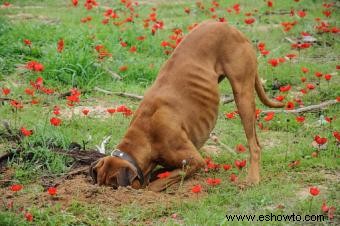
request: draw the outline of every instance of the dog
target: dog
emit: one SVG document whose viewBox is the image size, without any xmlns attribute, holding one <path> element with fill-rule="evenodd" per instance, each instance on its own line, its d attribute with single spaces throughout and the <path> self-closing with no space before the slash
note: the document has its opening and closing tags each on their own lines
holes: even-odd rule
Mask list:
<svg viewBox="0 0 340 226">
<path fill-rule="evenodd" d="M 153 191 L 161 191 L 180 181 L 184 174 L 186 178 L 205 166 L 205 162 L 198 151 L 207 140 L 216 123 L 219 104 L 219 95 L 218 84 L 226 77 L 230 82 L 240 118 L 242 122 L 250 151 L 250 166 L 248 170 L 247 181 L 251 184 L 257 184 L 260 180 L 260 168 L 261 148 L 256 134 L 255 123 L 255 91 L 264 105 L 275 108 L 284 107 L 282 103 L 271 100 L 267 97 L 258 75 L 256 53 L 248 40 L 240 31 L 224 22 L 207 21 L 200 24 L 189 33 L 176 48 L 169 59 L 162 67 L 153 85 L 149 88 L 134 115 L 125 135 L 111 156 L 104 157 L 91 165 L 90 174 L 96 184 L 115 187 L 128 186 L 136 189 L 147 187 Z M 170 171 L 168 177 L 152 180 L 153 171 L 159 164 L 165 168 L 156 171 L 156 173 Z"/>
</svg>

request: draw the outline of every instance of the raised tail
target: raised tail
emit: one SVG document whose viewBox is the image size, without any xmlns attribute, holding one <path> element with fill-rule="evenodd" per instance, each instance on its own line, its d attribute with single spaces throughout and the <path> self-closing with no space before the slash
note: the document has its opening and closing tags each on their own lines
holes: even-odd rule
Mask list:
<svg viewBox="0 0 340 226">
<path fill-rule="evenodd" d="M 280 108 L 284 106 L 284 103 L 278 102 L 279 101 L 274 101 L 270 100 L 266 94 L 259 77 L 257 73 L 256 74 L 255 83 L 255 87 L 257 94 L 259 98 L 263 104 L 269 107 L 276 108 Z"/>
</svg>

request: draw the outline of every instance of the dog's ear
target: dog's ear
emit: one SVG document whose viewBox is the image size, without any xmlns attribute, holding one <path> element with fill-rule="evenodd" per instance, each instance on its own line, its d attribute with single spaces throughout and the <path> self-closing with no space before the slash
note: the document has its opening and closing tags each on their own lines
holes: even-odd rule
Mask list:
<svg viewBox="0 0 340 226">
<path fill-rule="evenodd" d="M 95 184 L 97 183 L 97 168 L 103 165 L 104 163 L 104 161 L 101 161 L 99 166 L 98 164 L 100 160 L 99 158 L 98 160 L 97 160 L 91 164 L 90 168 L 89 169 L 89 173 L 92 179 Z"/>
<path fill-rule="evenodd" d="M 135 180 L 138 175 L 136 168 L 129 167 L 126 167 L 119 169 L 117 173 L 117 180 L 118 186 L 127 186 L 131 185 L 134 180 Z"/>
</svg>

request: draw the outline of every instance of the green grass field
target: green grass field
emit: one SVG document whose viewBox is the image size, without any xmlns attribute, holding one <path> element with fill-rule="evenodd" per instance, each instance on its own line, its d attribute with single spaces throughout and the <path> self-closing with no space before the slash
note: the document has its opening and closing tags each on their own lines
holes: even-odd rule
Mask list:
<svg viewBox="0 0 340 226">
<path fill-rule="evenodd" d="M 322 109 L 295 114 L 289 113 L 276 113 L 272 119 L 266 114 L 259 114 L 257 131 L 263 148 L 261 182 L 258 186 L 244 186 L 248 163 L 244 170 L 237 170 L 233 161 L 248 159 L 249 151 L 239 153 L 234 149 L 238 144 L 248 147 L 239 116 L 229 120 L 226 114 L 237 110 L 234 102 L 220 105 L 219 116 L 214 132 L 219 142 L 210 139 L 201 154 L 219 164 L 231 164 L 233 169 L 201 172 L 182 185 L 177 185 L 162 193 L 125 189 L 100 188 L 91 184 L 85 174 L 62 180 L 57 186 L 57 196 L 49 197 L 47 184 L 57 181 L 74 167 L 72 159 L 51 151 L 51 146 L 67 149 L 72 142 L 81 144 L 86 143 L 86 149 L 94 149 L 107 136 L 113 136 L 105 149 L 113 150 L 124 134 L 131 118 L 120 113 L 109 114 L 106 110 L 123 104 L 135 112 L 140 101 L 99 92 L 98 88 L 113 92 L 120 92 L 142 95 L 155 79 L 161 66 L 168 58 L 179 40 L 190 32 L 190 27 L 207 19 L 224 20 L 241 30 L 249 39 L 257 50 L 259 72 L 267 92 L 273 98 L 284 95 L 284 103 L 292 102 L 295 108 L 319 104 L 326 101 L 333 101 L 340 98 L 340 84 L 339 3 L 317 0 L 274 0 L 271 8 L 265 0 L 186 1 L 144 0 L 137 1 L 121 0 L 98 0 L 99 5 L 89 10 L 84 7 L 85 0 L 80 0 L 75 7 L 70 0 L 8 0 L 0 2 L 0 121 L 9 123 L 9 130 L 21 133 L 22 143 L 7 139 L 8 131 L 0 124 L 0 155 L 18 149 L 24 150 L 5 162 L 7 166 L 1 168 L 0 181 L 0 225 L 254 225 L 285 225 L 304 224 L 308 222 L 278 221 L 228 221 L 225 215 L 292 215 L 324 215 L 324 221 L 312 223 L 318 225 L 339 224 L 340 184 L 339 152 L 340 142 L 335 132 L 340 131 L 339 104 L 335 103 Z M 69 106 L 66 95 L 60 96 L 75 87 L 81 92 L 80 100 L 73 101 L 74 106 Z M 227 80 L 220 84 L 220 95 L 231 95 L 232 91 Z M 287 93 L 272 88 L 277 80 L 281 86 L 291 85 L 291 89 Z M 309 48 L 295 48 L 293 44 L 302 44 L 312 37 L 314 41 Z M 325 145 L 318 145 L 314 140 L 317 135 L 328 139 Z M 212 186 L 205 181 L 209 178 L 222 179 L 220 184 Z M 196 184 L 203 186 L 200 194 L 194 194 L 191 189 Z M 60 126 L 52 126 L 50 120 L 53 116 L 61 120 Z M 310 188 L 316 186 L 321 192 L 313 198 L 310 192 Z M 24 185 L 22 190 L 15 192 L 10 189 L 13 184 Z M 268 61 L 283 59 L 275 68 Z M 238 176 L 236 183 L 229 180 L 232 173 Z M 321 207 L 324 202 L 330 207 L 328 211 L 322 211 Z M 257 109 L 269 110 L 258 101 Z M 55 105 L 60 108 L 60 115 L 54 115 Z M 297 116 L 306 117 L 303 123 L 296 121 Z M 244 23 L 248 18 L 254 18 L 255 22 L 251 24 Z M 27 65 L 32 61 L 40 63 L 43 69 L 36 65 Z M 87 116 L 83 114 L 84 109 L 90 110 Z M 266 43 L 261 53 L 260 43 Z M 315 76 L 316 71 L 323 74 L 319 77 Z M 308 92 L 303 95 L 301 88 Z M 327 74 L 332 77 L 326 81 Z"/>
</svg>

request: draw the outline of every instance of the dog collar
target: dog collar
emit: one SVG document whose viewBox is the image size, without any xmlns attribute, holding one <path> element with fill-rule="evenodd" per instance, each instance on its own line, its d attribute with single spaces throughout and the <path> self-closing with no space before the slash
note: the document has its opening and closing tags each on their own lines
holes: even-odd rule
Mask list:
<svg viewBox="0 0 340 226">
<path fill-rule="evenodd" d="M 137 175 L 140 182 L 143 187 L 144 183 L 144 176 L 141 169 L 136 162 L 130 155 L 125 152 L 122 151 L 118 149 L 114 149 L 116 150 L 112 151 L 111 156 L 120 158 L 125 160 L 132 164 L 136 169 L 137 171 Z"/>
</svg>

